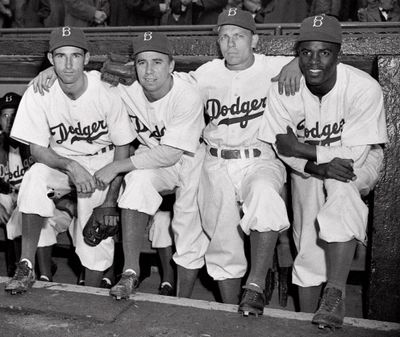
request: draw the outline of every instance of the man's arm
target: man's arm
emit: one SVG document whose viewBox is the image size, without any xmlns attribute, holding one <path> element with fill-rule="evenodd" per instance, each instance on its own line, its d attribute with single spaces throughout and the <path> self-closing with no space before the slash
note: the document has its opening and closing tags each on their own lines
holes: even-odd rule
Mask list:
<svg viewBox="0 0 400 337">
<path fill-rule="evenodd" d="M 285 92 L 286 96 L 295 95 L 295 93 L 299 91 L 300 87 L 300 82 L 302 75 L 301 71 L 299 66 L 298 57 L 292 58 L 292 60 L 282 67 L 278 75 L 277 75 L 270 80 L 273 82 L 278 82 L 278 86 L 279 94 L 281 95 Z"/>
<path fill-rule="evenodd" d="M 117 174 L 113 180 L 111 181 L 109 189 L 107 193 L 106 198 L 101 207 L 115 207 L 117 203 L 118 198 L 120 189 L 123 179 L 123 174 Z M 116 146 L 114 154 L 114 158 L 113 163 L 125 160 L 127 158 L 129 158 L 129 144 L 121 146 Z"/>
<path fill-rule="evenodd" d="M 45 147 L 34 144 L 30 144 L 30 149 L 33 157 L 36 161 L 44 164 L 52 168 L 63 172 L 69 176 L 75 186 L 78 193 L 93 193 L 96 187 L 96 183 L 94 177 L 80 164 L 77 161 L 58 155 L 55 151 L 48 147 Z"/>
<path fill-rule="evenodd" d="M 315 145 L 299 142 L 291 127 L 287 126 L 287 134 L 280 134 L 276 135 L 276 147 L 279 154 L 289 157 L 301 158 L 321 164 L 328 163 L 336 158 L 349 159 L 356 163 L 360 161 L 363 162 L 367 155 L 370 147 L 368 145 L 352 146 L 323 146 Z"/>
<path fill-rule="evenodd" d="M 128 158 L 120 160 L 116 160 L 97 171 L 94 176 L 98 184 L 103 187 L 108 185 L 118 175 L 138 169 L 154 169 L 171 166 L 177 163 L 183 154 L 183 150 L 171 147 L 167 145 L 160 145 L 139 153 Z"/>
</svg>

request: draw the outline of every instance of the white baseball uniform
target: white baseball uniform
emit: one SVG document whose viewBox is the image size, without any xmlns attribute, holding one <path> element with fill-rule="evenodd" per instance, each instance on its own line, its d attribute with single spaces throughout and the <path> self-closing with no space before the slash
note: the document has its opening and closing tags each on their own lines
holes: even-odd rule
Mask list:
<svg viewBox="0 0 400 337">
<path fill-rule="evenodd" d="M 151 215 L 155 214 L 163 200 L 160 193 L 175 190 L 176 198 L 173 208 L 172 228 L 176 250 L 173 258 L 176 263 L 188 269 L 198 269 L 204 265 L 204 254 L 208 240 L 201 227 L 197 198 L 198 185 L 201 167 L 205 151 L 199 140 L 204 126 L 203 109 L 201 99 L 194 86 L 178 78 L 174 77 L 173 87 L 165 96 L 154 102 L 149 102 L 144 93 L 141 85 L 137 82 L 128 87 L 121 85 L 117 87 L 127 107 L 137 137 L 141 144 L 136 153 L 161 145 L 167 145 L 185 151 L 180 160 L 174 166 L 133 170 L 125 176 L 126 187 L 119 199 L 119 207 L 134 210 Z"/>
<path fill-rule="evenodd" d="M 250 230 L 265 231 L 281 231 L 290 227 L 285 204 L 280 194 L 286 180 L 286 174 L 284 166 L 277 158 L 271 146 L 257 139 L 259 125 L 267 103 L 267 91 L 271 84 L 271 80 L 290 59 L 286 57 L 271 57 L 256 54 L 253 66 L 241 71 L 232 71 L 225 67 L 224 60 L 216 59 L 201 66 L 194 72 L 190 73 L 201 90 L 206 111 L 211 120 L 202 134 L 207 145 L 207 152 L 202 171 L 199 190 L 199 203 L 203 227 L 211 240 L 205 256 L 208 273 L 216 280 L 243 277 L 247 270 L 247 262 L 244 252 L 242 231 L 249 235 Z M 224 150 L 234 150 L 241 159 L 222 159 Z M 243 212 L 241 217 L 241 207 Z"/>
<path fill-rule="evenodd" d="M 18 190 L 22 181 L 23 177 L 25 173 L 33 163 L 33 158 L 31 157 L 23 161 L 21 157 L 19 147 L 14 147 L 10 145 L 8 153 L 8 159 L 5 165 L 0 164 L 0 177 L 11 184 L 15 188 Z M 68 230 L 72 220 L 71 216 L 66 212 L 55 209 L 55 213 L 53 217 L 47 219 L 46 223 L 41 230 L 38 246 L 39 247 L 49 246 L 57 243 L 57 235 L 62 232 Z M 7 211 L 11 214 L 10 218 L 6 225 L 7 239 L 12 240 L 22 235 L 22 216 L 16 204 L 17 198 L 17 191 L 8 195 L 3 195 L 2 200 L 8 199 L 10 202 L 5 203 Z"/>
<path fill-rule="evenodd" d="M 173 245 L 173 236 L 171 224 L 172 212 L 168 211 L 164 211 L 158 210 L 154 216 L 150 218 L 149 225 L 149 239 L 151 242 L 152 248 L 164 248 L 169 247 Z"/>
<path fill-rule="evenodd" d="M 365 195 L 373 188 L 377 181 L 383 158 L 382 148 L 378 145 L 387 141 L 385 117 L 382 91 L 378 83 L 366 73 L 348 65 L 340 64 L 337 67 L 337 80 L 332 90 L 320 99 L 309 91 L 303 78 L 301 82 L 300 92 L 294 96 L 286 97 L 279 95 L 277 86 L 273 86 L 269 93 L 268 111 L 264 116 L 260 132 L 260 139 L 273 144 L 277 133 L 286 133 L 286 127 L 290 126 L 297 135 L 299 141 L 317 145 L 317 164 L 328 163 L 335 157 L 354 160 L 354 170 L 358 180 L 346 183 L 331 179 L 320 179 L 304 173 L 305 159 L 280 156 L 292 169 L 292 203 L 294 215 L 293 231 L 298 254 L 294 262 L 293 282 L 303 287 L 316 286 L 327 280 L 324 248 L 325 242 L 346 242 L 354 238 L 361 241 L 365 241 L 368 210 L 360 195 Z"/>
<path fill-rule="evenodd" d="M 113 144 L 119 146 L 130 143 L 134 139 L 129 123 L 129 118 L 124 105 L 120 97 L 109 91 L 105 84 L 101 83 L 99 71 L 85 72 L 88 82 L 86 91 L 76 100 L 72 100 L 65 95 L 57 81 L 50 89 L 49 93 L 43 96 L 34 93 L 32 87 L 28 88 L 21 101 L 10 136 L 24 143 L 31 143 L 50 148 L 60 155 L 77 161 L 92 174 L 113 160 Z M 50 188 L 65 194 L 71 190 L 71 182 L 66 174 L 40 163 L 35 163 L 24 176 L 18 199 L 18 205 L 22 213 L 37 214 L 43 217 L 50 217 L 54 215 L 55 206 L 53 201 L 47 197 L 47 193 Z M 103 271 L 112 265 L 114 254 L 114 244 L 112 238 L 102 241 L 97 247 L 91 247 L 85 244 L 83 240 L 82 231 L 94 207 L 101 205 L 104 201 L 107 194 L 107 190 L 96 190 L 90 195 L 78 195 L 77 210 L 78 217 L 73 230 L 77 254 L 81 261 L 82 265 L 91 270 Z"/>
</svg>

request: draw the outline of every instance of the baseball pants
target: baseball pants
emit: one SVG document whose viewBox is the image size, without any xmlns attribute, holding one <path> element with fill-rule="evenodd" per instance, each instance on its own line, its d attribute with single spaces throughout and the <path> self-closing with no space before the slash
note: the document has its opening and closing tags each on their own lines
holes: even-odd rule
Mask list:
<svg viewBox="0 0 400 337">
<path fill-rule="evenodd" d="M 207 153 L 200 181 L 199 198 L 200 211 L 203 227 L 210 239 L 209 245 L 205 256 L 208 273 L 216 280 L 220 280 L 243 277 L 247 270 L 247 262 L 244 251 L 243 233 L 249 235 L 251 230 L 263 232 L 270 231 L 281 231 L 290 227 L 285 204 L 280 194 L 286 180 L 286 172 L 284 166 L 276 157 L 272 149 L 266 144 L 262 148 L 262 155 L 257 158 L 235 159 L 223 159 Z"/>
<path fill-rule="evenodd" d="M 54 211 L 54 216 L 47 219 L 41 231 L 39 240 L 38 247 L 42 247 L 51 246 L 57 243 L 57 238 L 58 234 L 66 231 L 74 225 L 72 223 L 73 219 L 69 214 L 56 208 Z M 13 212 L 7 224 L 7 235 L 8 239 L 12 240 L 22 235 L 22 214 L 17 207 Z"/>
<path fill-rule="evenodd" d="M 41 163 L 35 163 L 24 176 L 21 186 L 18 198 L 18 206 L 21 212 L 29 214 L 37 214 L 43 217 L 49 218 L 54 216 L 55 208 L 54 202 L 47 195 L 48 190 L 52 189 L 60 196 L 67 194 L 71 191 L 71 184 L 68 176 L 60 171 L 51 168 Z M 83 266 L 89 269 L 97 271 L 104 271 L 112 265 L 114 256 L 114 242 L 112 238 L 108 238 L 95 247 L 88 246 L 83 239 L 82 231 L 94 208 L 100 205 L 104 202 L 108 189 L 104 190 L 100 190 L 96 189 L 92 194 L 88 195 L 82 194 L 78 194 L 77 203 L 77 212 L 78 216 L 70 230 L 71 235 L 75 244 L 77 254 Z M 91 156 L 77 156 L 73 158 L 77 161 L 92 174 L 105 165 L 113 161 L 114 151 L 107 152 Z"/>
<path fill-rule="evenodd" d="M 179 162 L 173 166 L 164 168 L 136 170 L 132 171 L 125 176 L 125 188 L 119 199 L 119 207 L 121 208 L 134 210 L 151 215 L 155 214 L 161 204 L 162 200 L 160 193 L 174 191 L 176 195 L 176 200 L 173 207 L 172 232 L 173 230 L 176 251 L 173 257 L 176 264 L 188 269 L 200 269 L 204 264 L 204 255 L 208 240 L 201 226 L 200 217 L 197 200 L 198 184 L 205 151 L 204 145 L 201 145 L 194 156 L 183 155 Z"/>
<path fill-rule="evenodd" d="M 150 219 L 149 226 L 150 226 L 149 233 L 149 239 L 152 244 L 152 248 L 164 248 L 169 247 L 173 245 L 173 235 L 171 225 L 171 212 L 167 211 L 157 211 L 155 215 Z"/>
<path fill-rule="evenodd" d="M 298 252 L 294 262 L 293 271 L 293 283 L 303 287 L 317 286 L 326 281 L 327 277 L 325 250 L 326 242 L 345 242 L 355 239 L 365 243 L 368 214 L 368 209 L 361 197 L 367 195 L 374 187 L 378 179 L 383 157 L 383 152 L 381 148 L 375 148 L 369 152 L 367 159 L 362 167 L 355 168 L 356 180 L 346 183 L 330 179 L 323 180 L 312 177 L 304 178 L 296 173 L 292 173 L 292 188 L 293 224 L 293 238 Z"/>
</svg>

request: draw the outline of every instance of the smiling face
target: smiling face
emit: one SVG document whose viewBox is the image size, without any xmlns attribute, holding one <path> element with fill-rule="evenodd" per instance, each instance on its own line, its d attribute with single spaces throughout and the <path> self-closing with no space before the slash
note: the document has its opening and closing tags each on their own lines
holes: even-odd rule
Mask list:
<svg viewBox="0 0 400 337">
<path fill-rule="evenodd" d="M 298 47 L 299 63 L 300 68 L 306 81 L 307 86 L 311 92 L 319 96 L 324 95 L 332 89 L 336 82 L 336 67 L 338 63 L 338 57 L 340 50 L 340 45 L 334 43 L 318 41 L 305 41 L 300 43 Z"/>
<path fill-rule="evenodd" d="M 71 85 L 82 81 L 83 77 L 83 73 L 84 67 L 89 61 L 89 53 L 80 48 L 71 46 L 64 46 L 54 50 L 52 53 L 48 53 L 48 58 L 50 62 L 54 67 L 54 69 L 59 79 L 59 81 L 66 85 Z"/>
<path fill-rule="evenodd" d="M 227 68 L 231 70 L 243 70 L 249 68 L 253 64 L 254 60 L 253 48 L 255 48 L 258 41 L 258 35 L 254 35 L 250 30 L 233 25 L 224 25 L 219 28 L 218 41 L 221 52 L 226 62 Z"/>
<path fill-rule="evenodd" d="M 140 52 L 136 57 L 135 62 L 139 82 L 142 86 L 147 98 L 151 100 L 156 100 L 161 98 L 169 92 L 172 84 L 172 78 L 171 74 L 174 68 L 174 61 L 167 55 L 162 53 L 151 51 Z"/>
</svg>

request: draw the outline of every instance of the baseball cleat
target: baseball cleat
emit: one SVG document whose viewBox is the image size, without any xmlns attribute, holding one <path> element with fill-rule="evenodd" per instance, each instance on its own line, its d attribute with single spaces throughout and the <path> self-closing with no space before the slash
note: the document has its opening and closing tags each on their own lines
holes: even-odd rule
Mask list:
<svg viewBox="0 0 400 337">
<path fill-rule="evenodd" d="M 137 277 L 135 273 L 128 273 L 124 272 L 121 277 L 121 278 L 117 284 L 110 289 L 110 295 L 116 299 L 117 300 L 125 299 L 129 299 L 130 295 L 134 292 L 137 287 L 139 283 L 138 277 Z"/>
<path fill-rule="evenodd" d="M 159 295 L 168 296 L 175 296 L 175 291 L 173 287 L 167 282 L 166 282 L 162 284 L 161 285 L 159 289 Z"/>
<path fill-rule="evenodd" d="M 323 296 L 319 307 L 312 320 L 312 323 L 318 325 L 318 328 L 323 329 L 328 328 L 332 330 L 342 327 L 343 323 L 344 316 L 345 310 L 345 305 L 344 300 L 342 297 L 342 291 L 336 288 L 330 287 L 324 290 Z"/>
<path fill-rule="evenodd" d="M 242 316 L 248 317 L 249 315 L 253 315 L 257 317 L 263 314 L 263 311 L 265 303 L 265 298 L 264 294 L 251 289 L 245 288 L 240 302 L 238 311 L 242 314 Z"/>
<path fill-rule="evenodd" d="M 32 286 L 35 281 L 35 275 L 33 270 L 28 265 L 27 261 L 18 262 L 15 274 L 11 280 L 7 283 L 5 287 L 5 291 L 10 293 L 11 295 L 20 294 L 25 292 Z"/>
</svg>

